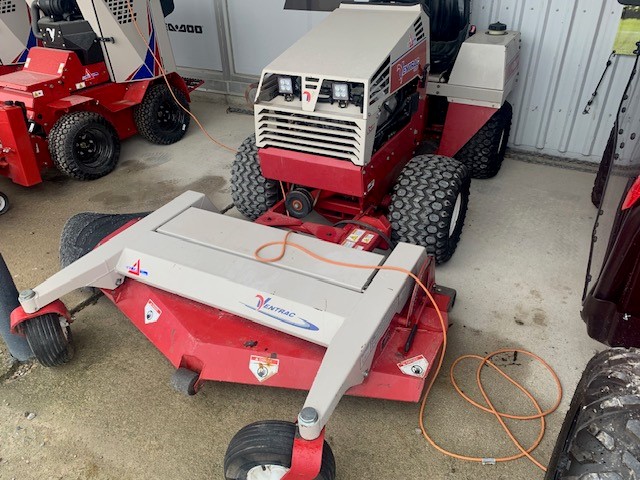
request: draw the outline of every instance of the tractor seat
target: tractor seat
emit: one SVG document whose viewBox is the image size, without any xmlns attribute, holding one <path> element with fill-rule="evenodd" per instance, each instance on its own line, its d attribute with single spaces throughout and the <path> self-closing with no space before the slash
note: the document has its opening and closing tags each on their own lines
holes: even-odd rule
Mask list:
<svg viewBox="0 0 640 480">
<path fill-rule="evenodd" d="M 445 82 L 454 63 L 461 45 L 466 39 L 468 35 L 470 19 L 470 0 L 420 0 L 420 3 L 430 18 L 431 44 L 431 74 L 443 74 Z M 415 0 L 395 0 L 396 3 L 407 3 L 416 4 Z"/>
</svg>

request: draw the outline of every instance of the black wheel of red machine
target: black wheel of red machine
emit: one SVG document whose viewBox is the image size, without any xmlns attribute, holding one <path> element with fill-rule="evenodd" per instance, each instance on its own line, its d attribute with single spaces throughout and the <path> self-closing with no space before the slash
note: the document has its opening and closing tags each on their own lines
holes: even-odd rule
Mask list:
<svg viewBox="0 0 640 480">
<path fill-rule="evenodd" d="M 500 170 L 505 154 L 510 133 L 512 117 L 512 105 L 507 101 L 454 157 L 465 164 L 470 171 L 472 178 L 484 179 L 494 177 Z"/>
<path fill-rule="evenodd" d="M 35 357 L 43 366 L 52 367 L 63 365 L 71 360 L 74 352 L 71 331 L 66 319 L 55 314 L 44 314 L 44 315 L 27 320 L 22 325 L 22 330 L 30 347 Z"/>
<path fill-rule="evenodd" d="M 70 177 L 80 180 L 92 180 L 100 178 L 114 170 L 118 163 L 120 152 L 120 141 L 117 133 L 113 126 L 100 114 L 93 112 L 72 112 L 61 117 L 55 124 L 49 134 L 48 138 L 49 148 L 53 162 L 60 171 Z"/>
<path fill-rule="evenodd" d="M 640 382 L 640 349 L 613 348 L 600 353 L 589 362 L 577 387 L 551 458 L 545 480 L 634 480 L 640 477 L 640 404 L 638 400 L 638 386 Z"/>
<path fill-rule="evenodd" d="M 171 378 L 171 386 L 177 391 L 188 396 L 192 396 L 196 394 L 198 390 L 199 373 L 182 367 L 175 370 Z"/>
<path fill-rule="evenodd" d="M 175 143 L 183 138 L 190 124 L 189 105 L 186 95 L 180 90 L 174 87 L 170 91 L 168 86 L 162 82 L 149 88 L 140 104 L 134 110 L 134 120 L 140 134 L 149 141 L 156 144 L 167 145 Z M 180 106 L 176 102 L 176 98 L 180 102 Z M 171 92 L 174 92 L 175 100 Z"/>
<path fill-rule="evenodd" d="M 0 192 L 0 215 L 2 215 L 6 213 L 9 209 L 10 208 L 10 204 L 9 199 L 4 193 Z"/>
<path fill-rule="evenodd" d="M 437 263 L 447 262 L 454 253 L 460 238 L 467 210 L 469 198 L 470 177 L 467 168 L 460 162 L 452 158 L 436 155 L 420 155 L 412 159 L 405 167 L 398 178 L 394 187 L 389 212 L 389 218 L 392 228 L 392 240 L 405 242 L 426 247 L 428 253 L 435 257 Z"/>
<path fill-rule="evenodd" d="M 262 175 L 258 157 L 258 150 L 256 144 L 255 135 L 251 135 L 240 145 L 231 169 L 231 192 L 234 205 L 242 214 L 252 220 L 257 219 L 281 198 L 278 181 L 267 179 Z"/>
<path fill-rule="evenodd" d="M 241 429 L 232 439 L 225 455 L 224 466 L 225 480 L 279 480 L 289 471 L 291 460 L 296 427 L 295 423 L 280 421 L 263 421 L 251 424 Z M 331 448 L 325 440 L 323 448 L 321 471 L 315 480 L 334 480 L 336 475 L 335 460 Z"/>
</svg>

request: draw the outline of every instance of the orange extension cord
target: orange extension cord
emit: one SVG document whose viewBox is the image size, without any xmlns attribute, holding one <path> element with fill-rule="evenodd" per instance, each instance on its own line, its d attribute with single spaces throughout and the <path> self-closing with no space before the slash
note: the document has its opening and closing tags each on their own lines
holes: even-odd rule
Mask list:
<svg viewBox="0 0 640 480">
<path fill-rule="evenodd" d="M 341 267 L 359 269 L 369 269 L 393 271 L 405 274 L 414 280 L 424 292 L 436 311 L 443 333 L 443 345 L 436 369 L 421 401 L 419 413 L 419 425 L 425 439 L 438 451 L 450 457 L 462 460 L 487 464 L 516 460 L 525 456 L 541 470 L 546 471 L 546 467 L 530 454 L 540 445 L 545 432 L 545 417 L 555 411 L 561 402 L 562 394 L 562 386 L 556 373 L 542 358 L 530 352 L 519 349 L 502 349 L 491 353 L 484 357 L 476 355 L 465 355 L 458 358 L 451 367 L 450 378 L 455 390 L 468 402 L 480 410 L 493 414 L 516 447 L 521 453 L 512 456 L 495 458 L 485 458 L 462 455 L 449 451 L 439 446 L 426 431 L 424 420 L 424 413 L 428 396 L 441 369 L 447 348 L 447 331 L 443 315 L 429 290 L 414 273 L 401 267 L 382 265 L 362 265 L 332 260 L 315 253 L 299 244 L 288 241 L 289 237 L 293 232 L 289 230 L 282 241 L 275 241 L 263 244 L 254 251 L 254 258 L 263 263 L 276 263 L 284 257 L 287 247 L 292 247 L 321 262 Z M 534 396 L 524 387 L 489 360 L 500 353 L 517 352 L 528 356 L 541 363 L 549 372 L 556 383 L 558 394 L 555 404 L 548 411 L 543 411 Z M 486 365 L 490 366 L 528 397 L 538 412 L 536 415 L 524 416 L 510 414 L 498 411 L 494 406 L 484 388 L 481 376 L 482 369 Z M 476 359 L 480 361 L 476 374 L 477 385 L 488 406 L 484 406 L 473 400 L 462 391 L 455 380 L 455 368 L 462 361 L 467 359 Z M 506 424 L 504 419 L 524 420 L 522 421 L 540 419 L 540 432 L 534 443 L 526 450 L 519 442 Z M 281 251 L 277 256 L 269 258 L 263 257 L 259 254 L 266 248 L 281 245 Z"/>
<path fill-rule="evenodd" d="M 209 140 L 218 146 L 235 154 L 238 150 L 229 146 L 228 146 L 214 138 L 201 123 L 195 114 L 194 114 L 180 102 L 173 91 L 172 85 L 170 84 L 167 73 L 161 62 L 153 51 L 148 45 L 147 40 L 142 32 L 131 4 L 130 0 L 127 0 L 127 4 L 132 21 L 138 34 L 145 45 L 148 51 L 152 56 L 159 69 L 164 81 L 166 84 L 170 93 L 177 105 L 191 117 Z"/>
</svg>

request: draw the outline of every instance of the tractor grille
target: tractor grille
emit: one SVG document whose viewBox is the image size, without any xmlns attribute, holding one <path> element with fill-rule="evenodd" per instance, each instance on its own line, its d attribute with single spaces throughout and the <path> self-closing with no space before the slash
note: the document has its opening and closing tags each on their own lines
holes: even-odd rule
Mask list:
<svg viewBox="0 0 640 480">
<path fill-rule="evenodd" d="M 363 160 L 364 140 L 363 132 L 356 122 L 309 115 L 272 109 L 264 109 L 257 113 L 257 125 L 256 132 L 259 145 L 275 147 L 343 159 L 358 163 Z"/>
<path fill-rule="evenodd" d="M 9 0 L 0 0 L 0 14 L 3 14 L 12 13 L 16 11 L 16 5 L 13 1 Z"/>
<path fill-rule="evenodd" d="M 421 18 L 418 18 L 414 24 L 415 33 L 415 37 L 416 43 L 419 43 L 425 38 L 424 29 Z"/>
</svg>

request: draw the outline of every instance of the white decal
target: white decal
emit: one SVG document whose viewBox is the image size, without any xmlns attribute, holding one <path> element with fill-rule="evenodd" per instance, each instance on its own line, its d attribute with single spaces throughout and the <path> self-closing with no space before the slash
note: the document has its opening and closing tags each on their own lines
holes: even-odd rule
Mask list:
<svg viewBox="0 0 640 480">
<path fill-rule="evenodd" d="M 250 370 L 259 382 L 263 382 L 278 373 L 279 363 L 279 359 L 272 358 L 253 355 L 251 355 L 249 365 Z"/>
<path fill-rule="evenodd" d="M 151 324 L 157 322 L 160 317 L 163 311 L 150 299 L 145 306 L 144 312 L 145 316 L 144 320 L 145 324 Z"/>
<path fill-rule="evenodd" d="M 413 357 L 406 360 L 397 364 L 401 371 L 406 375 L 422 378 L 426 378 L 425 377 L 428 371 L 429 363 L 423 355 L 418 355 L 420 356 Z"/>
</svg>

